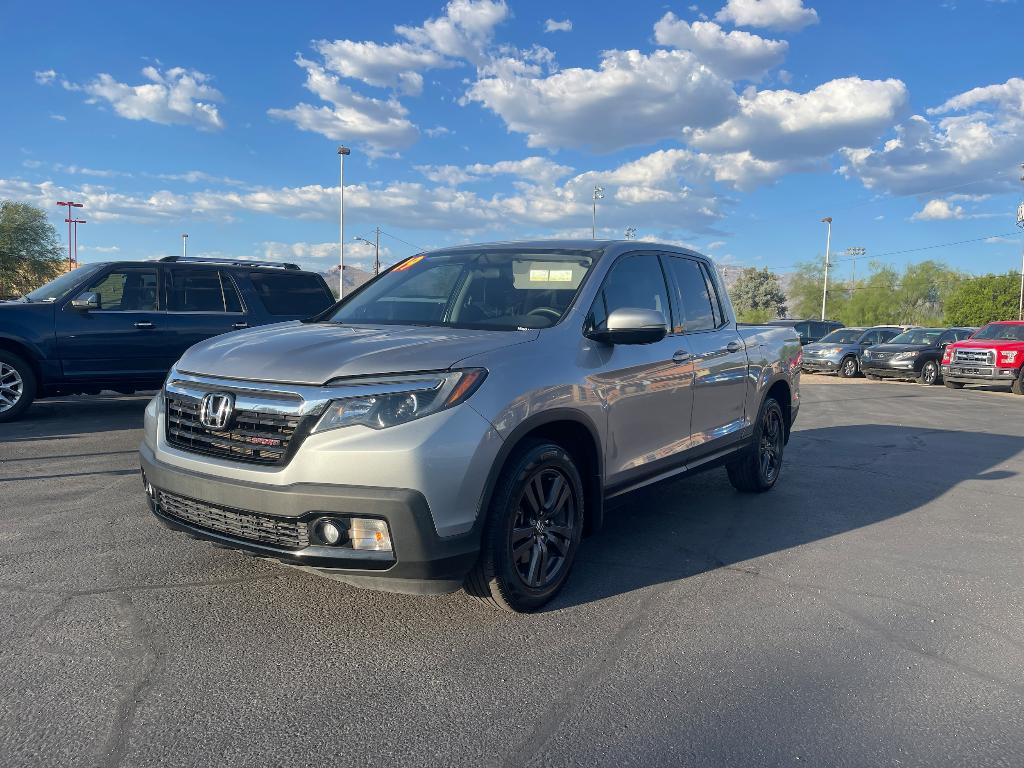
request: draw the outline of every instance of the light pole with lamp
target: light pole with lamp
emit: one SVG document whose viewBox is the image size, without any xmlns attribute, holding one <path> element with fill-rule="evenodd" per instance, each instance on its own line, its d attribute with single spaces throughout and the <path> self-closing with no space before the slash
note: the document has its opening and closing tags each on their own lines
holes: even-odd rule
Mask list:
<svg viewBox="0 0 1024 768">
<path fill-rule="evenodd" d="M 375 242 L 371 242 L 367 239 L 357 235 L 354 240 L 363 242 L 374 247 L 375 251 L 374 268 L 374 275 L 379 274 L 380 261 L 379 258 L 379 248 L 380 228 L 379 226 L 375 228 Z"/>
<path fill-rule="evenodd" d="M 346 156 L 350 155 L 351 150 L 344 146 L 339 146 L 337 152 L 340 161 L 339 206 L 339 299 L 344 298 L 344 184 L 344 161 Z"/>
<path fill-rule="evenodd" d="M 828 278 L 830 251 L 830 240 L 832 217 L 823 217 L 820 222 L 827 224 L 826 247 L 825 259 L 824 280 L 821 315 L 821 320 L 824 321 L 826 314 L 826 305 Z"/>
<path fill-rule="evenodd" d="M 596 209 L 597 201 L 604 198 L 604 191 L 602 186 L 595 186 L 593 192 L 593 207 L 592 230 L 592 239 L 596 239 Z"/>
<path fill-rule="evenodd" d="M 182 243 L 182 259 L 187 258 L 187 243 L 189 235 L 186 233 L 181 233 Z"/>
<path fill-rule="evenodd" d="M 56 204 L 67 208 L 67 217 L 65 220 L 68 224 L 68 270 L 72 269 L 72 265 L 75 258 L 72 254 L 72 223 L 74 218 L 73 211 L 74 208 L 82 208 L 83 204 L 70 201 L 58 201 Z"/>
</svg>

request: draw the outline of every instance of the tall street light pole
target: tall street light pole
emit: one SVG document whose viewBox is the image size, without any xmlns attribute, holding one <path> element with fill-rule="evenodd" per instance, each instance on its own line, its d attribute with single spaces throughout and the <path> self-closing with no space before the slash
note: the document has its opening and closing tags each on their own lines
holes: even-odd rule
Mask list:
<svg viewBox="0 0 1024 768">
<path fill-rule="evenodd" d="M 862 257 L 866 255 L 866 249 L 863 247 L 848 247 L 844 253 L 845 257 L 852 259 L 852 282 L 855 289 L 856 287 L 856 262 L 858 257 Z"/>
<path fill-rule="evenodd" d="M 65 220 L 68 224 L 68 269 L 71 270 L 74 259 L 72 252 L 72 219 L 74 219 L 73 208 L 82 208 L 83 204 L 70 201 L 58 201 L 56 205 L 66 207 L 67 211 L 67 217 Z"/>
<path fill-rule="evenodd" d="M 182 243 L 182 258 L 187 258 L 187 243 L 189 235 L 186 233 L 181 233 Z"/>
<path fill-rule="evenodd" d="M 592 239 L 596 239 L 596 209 L 597 201 L 604 198 L 604 191 L 602 186 L 595 186 L 593 192 L 593 206 L 592 229 Z"/>
<path fill-rule="evenodd" d="M 1024 245 L 1022 245 L 1022 258 L 1021 279 L 1018 320 L 1024 320 Z M 1020 202 L 1017 211 L 1017 226 L 1024 229 L 1024 202 Z M 1024 162 L 1020 166 L 1024 171 Z M 1021 176 L 1021 181 L 1024 182 L 1024 176 Z"/>
<path fill-rule="evenodd" d="M 825 217 L 820 221 L 827 224 L 826 247 L 825 259 L 824 282 L 821 315 L 821 320 L 826 320 L 826 306 L 830 252 L 830 240 L 832 217 Z"/>
<path fill-rule="evenodd" d="M 344 161 L 346 156 L 350 155 L 351 150 L 344 146 L 339 146 L 337 152 L 340 161 L 339 192 L 339 299 L 344 298 L 344 184 Z"/>
<path fill-rule="evenodd" d="M 87 223 L 87 221 L 80 219 L 74 218 L 68 220 L 73 226 L 74 257 L 73 262 L 74 266 L 78 267 L 77 248 L 77 225 Z"/>
</svg>

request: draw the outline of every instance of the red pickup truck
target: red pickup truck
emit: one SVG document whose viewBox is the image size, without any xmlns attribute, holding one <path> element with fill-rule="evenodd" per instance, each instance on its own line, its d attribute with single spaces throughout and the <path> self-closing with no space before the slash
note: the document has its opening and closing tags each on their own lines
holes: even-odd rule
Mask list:
<svg viewBox="0 0 1024 768">
<path fill-rule="evenodd" d="M 999 321 L 987 324 L 968 339 L 952 343 L 946 347 L 942 361 L 942 376 L 947 387 L 958 389 L 967 384 L 981 384 L 1007 386 L 1016 394 L 1024 394 L 1024 378 L 1021 373 L 1024 360 L 1024 321 Z"/>
</svg>

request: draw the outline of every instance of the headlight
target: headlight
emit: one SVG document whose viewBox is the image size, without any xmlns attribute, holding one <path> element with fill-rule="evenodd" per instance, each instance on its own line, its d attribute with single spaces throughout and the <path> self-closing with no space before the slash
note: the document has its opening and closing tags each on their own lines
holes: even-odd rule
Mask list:
<svg viewBox="0 0 1024 768">
<path fill-rule="evenodd" d="M 375 429 L 382 429 L 411 421 L 462 403 L 476 391 L 485 379 L 487 372 L 483 369 L 460 370 L 382 380 L 364 384 L 367 394 L 332 401 L 312 431 L 319 432 L 360 424 Z"/>
<path fill-rule="evenodd" d="M 999 354 L 1001 358 L 1001 362 L 1006 363 L 1011 365 L 1015 363 L 1018 353 L 1017 351 L 1011 350 L 1000 350 Z"/>
<path fill-rule="evenodd" d="M 819 352 L 822 356 L 831 356 L 839 354 L 842 350 L 842 348 L 837 346 L 835 347 L 829 347 L 821 349 Z"/>
</svg>

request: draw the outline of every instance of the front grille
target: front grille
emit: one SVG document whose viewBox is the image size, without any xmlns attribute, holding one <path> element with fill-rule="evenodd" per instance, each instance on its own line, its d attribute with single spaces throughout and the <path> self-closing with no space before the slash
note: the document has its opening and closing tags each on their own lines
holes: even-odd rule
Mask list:
<svg viewBox="0 0 1024 768">
<path fill-rule="evenodd" d="M 995 361 L 995 354 L 993 350 L 977 349 L 965 349 L 957 348 L 954 352 L 954 362 L 959 363 L 964 363 L 988 365 L 994 365 Z"/>
<path fill-rule="evenodd" d="M 199 401 L 167 395 L 166 400 L 166 438 L 171 445 L 192 452 L 226 458 L 237 461 L 268 465 L 284 464 L 287 459 L 289 447 L 301 425 L 302 420 L 300 416 L 270 414 L 246 410 L 235 410 L 227 427 L 222 430 L 209 429 L 198 421 Z"/>
<path fill-rule="evenodd" d="M 872 352 L 870 355 L 870 359 L 875 360 L 887 360 L 893 357 L 895 353 L 883 352 Z"/>
<path fill-rule="evenodd" d="M 292 549 L 300 549 L 310 546 L 308 524 L 293 519 L 273 517 L 207 503 L 155 489 L 155 503 L 159 512 L 164 515 L 208 530 L 241 539 Z"/>
</svg>

